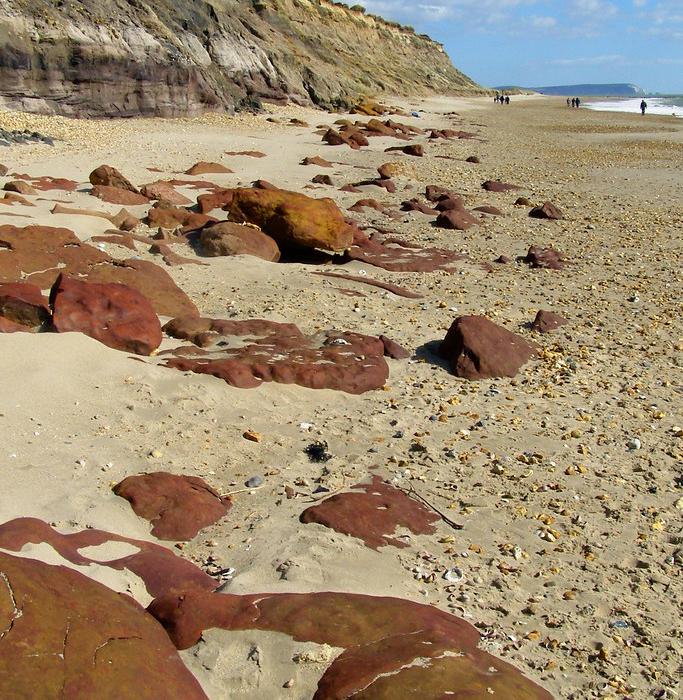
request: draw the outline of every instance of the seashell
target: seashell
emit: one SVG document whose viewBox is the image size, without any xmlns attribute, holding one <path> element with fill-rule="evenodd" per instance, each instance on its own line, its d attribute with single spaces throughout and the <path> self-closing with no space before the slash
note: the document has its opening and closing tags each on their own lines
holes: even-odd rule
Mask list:
<svg viewBox="0 0 683 700">
<path fill-rule="evenodd" d="M 451 567 L 444 572 L 443 577 L 446 581 L 453 583 L 457 583 L 464 580 L 464 575 L 462 571 L 459 567 Z"/>
</svg>

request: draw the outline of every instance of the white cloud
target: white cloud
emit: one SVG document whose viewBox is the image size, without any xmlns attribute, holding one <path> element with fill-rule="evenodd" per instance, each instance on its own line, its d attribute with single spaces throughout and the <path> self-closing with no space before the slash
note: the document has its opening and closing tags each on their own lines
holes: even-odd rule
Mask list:
<svg viewBox="0 0 683 700">
<path fill-rule="evenodd" d="M 532 16 L 530 19 L 530 25 L 535 28 L 542 29 L 548 29 L 555 28 L 558 23 L 557 19 L 555 17 L 547 16 Z"/>
<path fill-rule="evenodd" d="M 603 0 L 572 0 L 570 7 L 570 11 L 575 14 L 598 19 L 602 19 L 617 14 L 618 10 L 616 5 L 610 2 Z"/>
<path fill-rule="evenodd" d="M 549 62 L 554 65 L 567 66 L 590 65 L 600 65 L 621 64 L 626 62 L 625 56 L 618 54 L 611 54 L 609 55 L 604 55 L 588 57 L 582 57 L 567 59 L 556 59 Z"/>
</svg>

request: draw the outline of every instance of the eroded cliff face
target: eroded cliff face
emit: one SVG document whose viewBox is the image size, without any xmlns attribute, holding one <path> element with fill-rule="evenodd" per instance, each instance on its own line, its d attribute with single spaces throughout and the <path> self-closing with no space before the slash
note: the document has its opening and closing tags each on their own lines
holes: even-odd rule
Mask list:
<svg viewBox="0 0 683 700">
<path fill-rule="evenodd" d="M 478 86 L 454 68 L 440 45 L 412 31 L 325 0 L 97 0 L 0 0 L 0 104 L 7 108 L 78 116 L 191 115 L 210 109 L 233 110 L 257 105 L 262 100 L 291 100 L 330 108 L 347 106 L 361 95 L 479 92 Z"/>
</svg>

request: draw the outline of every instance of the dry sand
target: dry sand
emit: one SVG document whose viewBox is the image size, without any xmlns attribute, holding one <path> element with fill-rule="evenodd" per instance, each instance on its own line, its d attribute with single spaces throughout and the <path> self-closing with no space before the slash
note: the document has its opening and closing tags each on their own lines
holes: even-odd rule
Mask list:
<svg viewBox="0 0 683 700">
<path fill-rule="evenodd" d="M 205 315 L 295 322 L 306 332 L 332 327 L 388 335 L 418 353 L 416 360 L 392 361 L 388 389 L 357 396 L 271 384 L 255 390 L 237 390 L 214 378 L 181 373 L 138 361 L 78 334 L 1 335 L 0 460 L 3 476 L 0 522 L 21 515 L 41 517 L 64 531 L 93 527 L 150 540 L 149 526 L 109 489 L 126 475 L 159 469 L 201 476 L 223 493 L 242 489 L 246 477 L 264 475 L 264 487 L 235 494 L 231 513 L 183 547 L 181 554 L 203 565 L 209 557 L 236 570 L 229 592 L 333 590 L 402 596 L 448 609 L 478 625 L 487 649 L 514 663 L 560 698 L 675 697 L 680 659 L 682 402 L 681 235 L 683 228 L 683 124 L 680 120 L 567 109 L 563 99 L 514 99 L 506 108 L 481 100 L 428 99 L 404 104 L 426 112 L 409 123 L 476 130 L 479 140 L 437 141 L 422 160 L 382 153 L 393 139 L 376 138 L 360 152 L 324 146 L 312 128 L 338 117 L 294 107 L 270 109 L 278 118 L 306 118 L 311 128 L 269 123 L 261 116 L 83 122 L 0 113 L 0 127 L 36 129 L 60 139 L 55 146 L 18 146 L 2 150 L 0 160 L 13 171 L 72 178 L 85 183 L 92 168 L 108 162 L 138 184 L 161 177 L 146 167 L 181 172 L 198 160 L 221 161 L 236 172 L 208 178 L 229 187 L 261 177 L 290 189 L 300 189 L 318 172 L 330 174 L 338 185 L 362 179 L 388 159 L 404 163 L 397 194 L 354 195 L 323 187 L 308 194 L 332 196 L 344 207 L 366 195 L 396 205 L 432 182 L 462 191 L 469 207 L 491 203 L 505 212 L 464 233 L 433 229 L 424 215 L 412 213 L 395 222 L 375 212 L 355 216 L 362 223 L 376 222 L 415 242 L 466 251 L 474 261 L 461 264 L 457 273 L 390 273 L 356 262 L 344 270 L 403 285 L 424 294 L 424 300 L 405 299 L 365 285 L 313 276 L 310 265 L 270 263 L 247 257 L 209 259 L 210 265 L 166 268 Z M 308 698 L 336 650 L 296 643 L 276 633 L 210 631 L 199 646 L 182 654 L 212 698 Z M 366 478 L 371 465 L 401 485 L 409 484 L 465 528 L 454 532 L 443 524 L 434 536 L 411 536 L 409 549 L 369 550 L 359 541 L 297 519 L 319 485 L 335 490 Z M 427 352 L 459 314 L 482 314 L 531 339 L 528 325 L 540 307 L 565 315 L 568 325 L 548 336 L 532 338 L 545 350 L 514 379 L 466 382 L 453 376 Z M 36 209 L 16 206 L 0 212 L 3 224 L 41 223 L 70 227 L 84 240 L 110 226 L 104 219 L 49 214 L 55 198 L 79 206 L 117 211 L 82 192 L 32 196 Z M 476 263 L 523 255 L 531 244 L 555 246 L 572 262 L 564 271 L 533 270 L 517 262 L 486 271 Z M 136 576 L 92 566 L 88 574 L 148 602 Z M 511 204 L 520 194 L 539 204 L 549 199 L 565 211 L 565 221 L 552 222 L 528 219 L 528 208 Z M 327 441 L 334 458 L 323 466 L 310 463 L 302 449 L 317 438 Z M 491 195 L 479 187 L 486 178 L 518 183 L 520 192 Z M 317 154 L 335 162 L 334 170 L 298 166 L 300 158 Z M 464 583 L 449 587 L 440 574 L 454 564 L 464 572 Z M 40 545 L 24 552 L 54 562 L 60 557 Z M 222 153 L 245 149 L 264 151 L 262 160 Z M 302 649 L 312 651 L 311 662 L 294 664 L 291 656 Z M 247 428 L 263 435 L 259 444 L 241 438 Z M 126 258 L 130 251 L 106 244 L 106 251 Z M 364 292 L 365 298 L 341 295 L 339 287 Z M 284 485 L 295 487 L 297 498 L 285 499 Z M 463 162 L 468 155 L 479 155 L 480 166 Z M 159 261 L 140 247 L 138 256 Z"/>
</svg>

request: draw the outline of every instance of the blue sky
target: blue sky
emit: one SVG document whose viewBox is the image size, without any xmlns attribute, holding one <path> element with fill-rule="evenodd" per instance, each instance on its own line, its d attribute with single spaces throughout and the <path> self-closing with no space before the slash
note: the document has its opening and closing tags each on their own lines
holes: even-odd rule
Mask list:
<svg viewBox="0 0 683 700">
<path fill-rule="evenodd" d="M 635 83 L 649 91 L 683 93 L 683 0 L 360 0 L 368 11 L 415 27 L 418 33 L 426 33 L 444 45 L 455 66 L 484 86 L 507 84 L 534 86 L 586 83 Z"/>
</svg>

